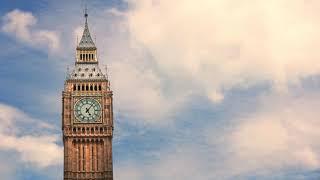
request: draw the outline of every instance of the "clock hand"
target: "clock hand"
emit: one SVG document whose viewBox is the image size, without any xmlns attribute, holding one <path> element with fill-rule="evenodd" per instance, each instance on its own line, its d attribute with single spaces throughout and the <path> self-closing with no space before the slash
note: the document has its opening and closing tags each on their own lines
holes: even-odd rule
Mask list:
<svg viewBox="0 0 320 180">
<path fill-rule="evenodd" d="M 89 110 L 91 107 L 88 108 L 87 107 L 85 112 L 89 114 L 89 116 L 91 116 L 91 112 L 90 114 Z"/>
<path fill-rule="evenodd" d="M 90 108 L 86 108 L 86 113 L 90 114 L 88 115 L 91 116 L 91 113 L 89 111 Z"/>
<path fill-rule="evenodd" d="M 92 103 L 91 106 L 88 108 L 86 108 L 86 113 L 89 113 L 90 108 L 94 105 Z"/>
</svg>

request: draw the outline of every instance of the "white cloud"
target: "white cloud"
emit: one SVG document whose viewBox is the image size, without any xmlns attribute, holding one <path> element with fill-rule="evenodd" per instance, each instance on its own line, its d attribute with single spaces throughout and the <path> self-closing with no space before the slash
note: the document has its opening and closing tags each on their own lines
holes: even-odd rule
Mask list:
<svg viewBox="0 0 320 180">
<path fill-rule="evenodd" d="M 57 143 L 59 136 L 50 134 L 50 130 L 55 129 L 55 127 L 51 125 L 32 118 L 18 109 L 8 105 L 4 104 L 0 104 L 0 151 L 11 151 L 16 152 L 20 155 L 17 158 L 18 161 L 31 164 L 39 168 L 43 168 L 54 165 L 61 165 L 62 161 L 62 154 L 63 150 L 61 146 L 57 145 Z"/>
<path fill-rule="evenodd" d="M 213 102 L 218 103 L 222 101 L 223 101 L 224 97 L 222 93 L 214 91 L 213 91 L 209 93 L 208 94 L 208 98 Z"/>
<path fill-rule="evenodd" d="M 310 94 L 301 96 L 291 95 L 285 96 L 273 95 L 265 97 L 259 111 L 253 113 L 243 119 L 237 119 L 235 127 L 230 135 L 225 135 L 229 137 L 228 145 L 233 154 L 228 159 L 230 167 L 235 169 L 233 173 L 263 172 L 268 173 L 272 170 L 279 170 L 289 168 L 294 168 L 298 167 L 302 169 L 312 170 L 320 168 L 320 155 L 319 142 L 320 134 L 318 130 L 320 126 L 319 118 L 320 114 L 317 109 L 320 104 L 320 96 L 316 94 Z"/>
<path fill-rule="evenodd" d="M 245 1 L 238 2 L 233 0 L 204 0 L 200 1 L 188 0 L 178 0 L 174 1 L 168 0 L 155 1 L 141 0 L 128 0 L 130 6 L 129 11 L 125 14 L 128 30 L 132 38 L 142 44 L 156 61 L 157 69 L 168 76 L 172 84 L 179 84 L 186 81 L 184 89 L 189 88 L 206 95 L 214 102 L 221 102 L 224 92 L 235 87 L 249 87 L 260 83 L 271 82 L 276 90 L 285 90 L 288 84 L 297 83 L 302 78 L 318 74 L 320 71 L 318 47 L 320 43 L 319 30 L 320 32 L 319 14 L 316 7 L 320 6 L 320 2 L 295 0 Z M 182 87 L 176 95 L 179 96 L 182 91 Z"/>
<path fill-rule="evenodd" d="M 21 162 L 29 163 L 36 166 L 36 167 L 43 168 L 54 165 L 62 165 L 62 148 L 55 143 L 58 141 L 58 136 L 24 136 L 20 137 L 5 135 L 0 134 L 1 141 L 0 150 L 4 150 L 15 151 L 19 153 Z"/>
<path fill-rule="evenodd" d="M 2 31 L 4 32 L 15 37 L 16 38 L 20 41 L 28 44 L 29 45 L 39 48 L 46 48 L 50 50 L 50 51 L 54 51 L 58 49 L 60 44 L 58 33 L 54 31 L 42 29 L 40 29 L 36 27 L 37 23 L 37 18 L 32 15 L 32 13 L 28 12 L 21 11 L 21 10 L 16 9 L 12 11 L 7 13 L 3 18 L 4 24 L 3 22 Z"/>
<path fill-rule="evenodd" d="M 112 63 L 110 66 L 113 72 L 112 75 L 113 82 L 112 86 L 115 91 L 115 105 L 117 109 L 122 114 L 134 117 L 138 119 L 143 118 L 140 122 L 155 123 L 162 123 L 166 124 L 172 120 L 164 118 L 169 117 L 176 109 L 180 99 L 178 98 L 170 98 L 165 96 L 161 89 L 161 79 L 151 70 L 137 67 L 133 64 L 123 63 L 117 62 L 119 63 Z"/>
</svg>

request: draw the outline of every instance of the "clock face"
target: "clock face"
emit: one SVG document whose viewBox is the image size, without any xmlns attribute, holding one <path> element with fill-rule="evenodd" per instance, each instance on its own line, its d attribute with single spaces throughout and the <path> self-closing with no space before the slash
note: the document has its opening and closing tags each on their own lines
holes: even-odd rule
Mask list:
<svg viewBox="0 0 320 180">
<path fill-rule="evenodd" d="M 97 123 L 101 115 L 101 106 L 99 102 L 96 99 L 92 98 L 83 98 L 76 102 L 76 103 L 74 107 L 74 112 L 77 122 L 84 123 Z"/>
</svg>

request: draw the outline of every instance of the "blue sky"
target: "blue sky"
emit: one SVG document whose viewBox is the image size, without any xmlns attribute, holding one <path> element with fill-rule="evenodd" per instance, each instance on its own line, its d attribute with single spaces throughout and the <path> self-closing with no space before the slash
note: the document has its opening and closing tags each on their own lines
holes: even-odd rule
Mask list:
<svg viewBox="0 0 320 180">
<path fill-rule="evenodd" d="M 307 179 L 320 179 L 319 107 L 320 103 L 320 69 L 318 48 L 320 44 L 319 2 L 298 0 L 243 1 L 229 0 L 206 0 L 199 2 L 191 0 L 167 0 L 151 1 L 145 0 L 107 1 L 93 0 L 88 3 L 89 27 L 98 47 L 99 59 L 102 70 L 107 65 L 115 100 L 115 129 L 113 145 L 114 172 L 116 180 L 155 180 L 164 179 L 179 180 L 250 179 Z M 62 178 L 61 105 L 61 93 L 68 67 L 73 67 L 77 36 L 81 36 L 84 24 L 83 11 L 85 1 L 51 1 L 43 0 L 26 2 L 21 0 L 3 0 L 0 4 L 0 48 L 0 84 L 0 171 L 3 179 L 22 180 L 49 179 L 56 180 Z"/>
</svg>

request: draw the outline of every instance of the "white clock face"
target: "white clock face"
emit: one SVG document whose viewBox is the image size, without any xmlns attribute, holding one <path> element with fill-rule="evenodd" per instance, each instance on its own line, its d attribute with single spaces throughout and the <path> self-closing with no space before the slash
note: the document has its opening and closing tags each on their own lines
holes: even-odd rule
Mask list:
<svg viewBox="0 0 320 180">
<path fill-rule="evenodd" d="M 99 119 L 101 115 L 101 105 L 96 99 L 92 98 L 83 98 L 78 101 L 77 102 L 74 107 L 74 113 L 77 120 L 81 123 L 96 123 Z"/>
</svg>

